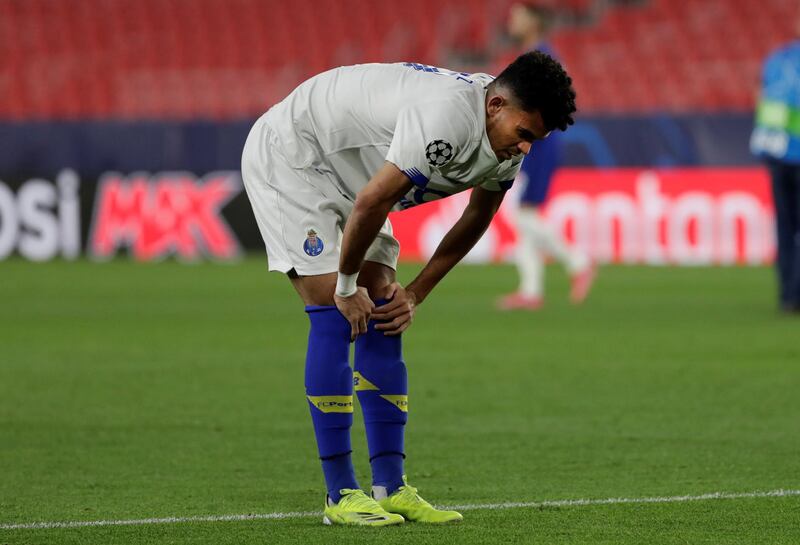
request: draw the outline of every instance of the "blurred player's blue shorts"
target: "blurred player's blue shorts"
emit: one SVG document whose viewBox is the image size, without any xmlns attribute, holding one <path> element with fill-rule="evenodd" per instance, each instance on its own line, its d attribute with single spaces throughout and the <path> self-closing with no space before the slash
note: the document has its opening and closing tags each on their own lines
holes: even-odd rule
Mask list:
<svg viewBox="0 0 800 545">
<path fill-rule="evenodd" d="M 522 172 L 527 182 L 520 197 L 520 204 L 537 206 L 542 204 L 546 199 L 553 176 L 561 161 L 562 144 L 560 134 L 554 130 L 546 139 L 534 142 L 531 153 L 522 162 Z"/>
</svg>

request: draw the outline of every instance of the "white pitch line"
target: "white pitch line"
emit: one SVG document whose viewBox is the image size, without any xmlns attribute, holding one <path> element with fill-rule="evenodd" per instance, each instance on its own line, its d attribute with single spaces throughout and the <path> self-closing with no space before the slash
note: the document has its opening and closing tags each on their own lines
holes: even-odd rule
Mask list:
<svg viewBox="0 0 800 545">
<path fill-rule="evenodd" d="M 716 492 L 699 495 L 689 495 L 657 497 L 588 499 L 547 500 L 535 502 L 514 502 L 487 504 L 467 504 L 448 507 L 449 509 L 464 510 L 492 510 L 526 508 L 590 506 L 596 505 L 635 504 L 668 503 L 730 499 L 766 498 L 800 496 L 800 490 L 790 489 L 777 489 L 779 490 L 736 493 Z M 322 516 L 321 512 L 279 512 L 275 513 L 197 516 L 118 520 L 16 523 L 0 524 L 0 529 L 5 530 L 28 529 L 54 529 L 111 526 L 146 525 L 194 522 L 213 522 L 292 519 Z"/>
<path fill-rule="evenodd" d="M 147 525 L 194 522 L 215 522 L 261 520 L 288 519 L 302 518 L 322 515 L 322 512 L 287 512 L 285 513 L 249 514 L 227 515 L 218 515 L 179 517 L 156 518 L 125 520 L 77 521 L 57 522 L 42 522 L 11 524 L 0 524 L 0 529 L 8 530 L 19 529 L 45 529 L 111 526 Z"/>
<path fill-rule="evenodd" d="M 690 495 L 659 497 L 627 498 L 585 499 L 547 500 L 536 502 L 511 502 L 495 504 L 471 504 L 454 506 L 449 509 L 457 510 L 473 510 L 484 509 L 491 510 L 521 508 L 564 507 L 601 505 L 626 504 L 670 503 L 727 499 L 740 499 L 800 496 L 800 490 L 784 489 L 737 493 L 716 492 L 699 495 Z"/>
</svg>

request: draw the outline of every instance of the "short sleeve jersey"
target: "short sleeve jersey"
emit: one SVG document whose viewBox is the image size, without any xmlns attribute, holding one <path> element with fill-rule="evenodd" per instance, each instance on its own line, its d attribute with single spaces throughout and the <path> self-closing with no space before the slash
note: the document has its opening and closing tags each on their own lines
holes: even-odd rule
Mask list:
<svg viewBox="0 0 800 545">
<path fill-rule="evenodd" d="M 485 104 L 486 88 L 493 78 L 486 74 L 469 74 L 413 63 L 369 64 L 337 68 L 314 77 L 302 84 L 265 115 L 278 136 L 282 154 L 293 168 L 311 168 L 334 174 L 330 177 L 344 196 L 353 199 L 386 160 L 391 162 L 407 175 L 415 186 L 395 204 L 395 211 L 451 195 L 476 186 L 492 191 L 508 190 L 519 171 L 522 156 L 501 162 L 491 149 L 485 127 Z"/>
</svg>

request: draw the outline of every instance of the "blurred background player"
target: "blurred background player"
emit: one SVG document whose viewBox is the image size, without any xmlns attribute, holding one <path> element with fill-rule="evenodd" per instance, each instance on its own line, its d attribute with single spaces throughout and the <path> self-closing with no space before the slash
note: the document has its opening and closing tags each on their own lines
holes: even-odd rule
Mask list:
<svg viewBox="0 0 800 545">
<path fill-rule="evenodd" d="M 570 298 L 573 303 L 580 303 L 587 297 L 595 275 L 595 269 L 590 259 L 584 252 L 568 246 L 562 236 L 553 229 L 542 216 L 540 208 L 545 200 L 554 174 L 562 159 L 562 145 L 560 133 L 554 131 L 545 139 L 536 143 L 531 153 L 524 159 L 519 179 L 523 184 L 516 219 L 517 234 L 516 263 L 520 279 L 518 291 L 505 296 L 498 301 L 498 308 L 505 310 L 519 309 L 536 310 L 543 305 L 544 265 L 545 257 L 550 256 L 563 264 L 571 279 L 571 289 Z M 519 2 L 511 5 L 508 21 L 508 35 L 525 51 L 540 51 L 556 58 L 553 50 L 546 40 L 554 19 L 554 11 L 534 2 Z"/>
<path fill-rule="evenodd" d="M 751 145 L 752 152 L 764 159 L 771 178 L 776 220 L 777 242 L 776 268 L 778 275 L 780 309 L 785 312 L 800 313 L 800 38 L 800 17 L 796 21 L 796 39 L 772 53 L 765 62 Z"/>
</svg>

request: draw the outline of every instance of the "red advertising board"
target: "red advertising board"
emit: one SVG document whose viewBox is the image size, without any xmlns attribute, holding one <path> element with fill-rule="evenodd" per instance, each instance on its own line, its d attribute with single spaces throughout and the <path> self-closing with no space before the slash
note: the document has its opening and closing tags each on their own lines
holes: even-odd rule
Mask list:
<svg viewBox="0 0 800 545">
<path fill-rule="evenodd" d="M 100 180 L 89 247 L 90 254 L 95 258 L 101 259 L 113 257 L 120 246 L 128 246 L 133 258 L 144 261 L 158 259 L 173 253 L 185 259 L 196 259 L 202 255 L 218 259 L 230 259 L 238 256 L 240 249 L 235 235 L 228 227 L 221 213 L 222 207 L 241 190 L 237 177 L 229 172 L 217 172 L 206 175 L 202 180 L 190 173 L 172 172 L 153 176 L 141 173 L 125 177 L 117 173 L 108 173 Z"/>
<path fill-rule="evenodd" d="M 581 246 L 600 262 L 695 265 L 718 264 L 765 264 L 774 259 L 774 215 L 767 172 L 760 168 L 715 169 L 694 168 L 653 170 L 633 169 L 562 169 L 556 177 L 543 211 L 553 227 L 562 232 L 570 243 Z M 464 194 L 391 215 L 395 236 L 401 241 L 402 259 L 411 261 L 428 259 L 444 233 L 458 218 L 468 199 L 468 195 Z M 517 207 L 516 186 L 511 191 L 487 233 L 468 257 L 469 261 L 501 261 L 511 257 L 515 243 L 514 216 Z"/>
<path fill-rule="evenodd" d="M 84 250 L 92 259 L 109 259 L 121 253 L 146 261 L 174 257 L 184 260 L 212 259 L 221 260 L 237 259 L 245 248 L 263 252 L 263 247 L 237 172 L 214 172 L 201 176 L 186 172 L 104 174 L 99 181 L 81 184 L 79 174 L 66 168 L 54 180 L 30 179 L 11 187 L 0 181 L 0 260 L 16 252 L 26 258 L 39 261 L 56 258 L 77 259 Z M 598 262 L 690 265 L 771 263 L 775 255 L 774 218 L 767 172 L 762 168 L 693 169 L 562 169 L 558 174 L 542 211 L 548 222 L 572 244 L 582 247 Z M 427 260 L 449 228 L 458 220 L 470 197 L 467 192 L 390 215 L 396 236 L 401 244 L 401 258 L 406 261 Z M 515 216 L 520 187 L 515 183 L 490 228 L 465 260 L 473 262 L 496 262 L 511 259 L 516 245 Z"/>
</svg>

